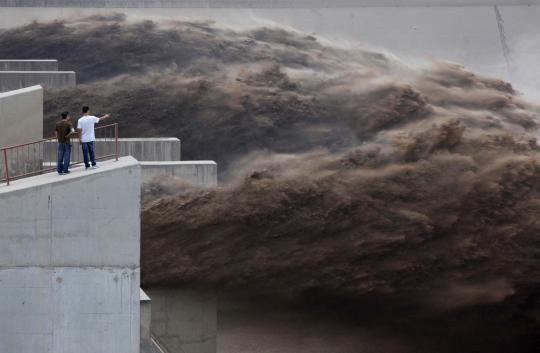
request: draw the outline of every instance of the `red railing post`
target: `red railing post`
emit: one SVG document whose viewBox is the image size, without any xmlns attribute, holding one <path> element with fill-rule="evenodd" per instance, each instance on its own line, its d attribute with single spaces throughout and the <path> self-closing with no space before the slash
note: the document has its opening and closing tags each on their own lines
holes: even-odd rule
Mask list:
<svg viewBox="0 0 540 353">
<path fill-rule="evenodd" d="M 115 151 L 116 161 L 120 160 L 119 159 L 118 136 L 118 123 L 115 123 L 114 127 L 115 129 Z"/>
<path fill-rule="evenodd" d="M 8 186 L 10 183 L 9 174 L 9 170 L 7 154 L 7 149 L 4 149 L 3 151 L 5 168 L 6 180 Z"/>
</svg>

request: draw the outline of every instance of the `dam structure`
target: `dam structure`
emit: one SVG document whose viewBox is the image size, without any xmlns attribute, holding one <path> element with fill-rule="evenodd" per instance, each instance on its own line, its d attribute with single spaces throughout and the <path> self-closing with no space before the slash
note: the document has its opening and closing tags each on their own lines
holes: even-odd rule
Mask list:
<svg viewBox="0 0 540 353">
<path fill-rule="evenodd" d="M 99 170 L 86 171 L 76 153 L 81 150 L 78 141 L 73 141 L 71 174 L 60 176 L 55 172 L 56 141 L 43 136 L 43 86 L 37 85 L 0 93 L 0 352 L 36 353 L 93 353 L 97 352 L 124 353 L 216 353 L 217 313 L 215 296 L 180 288 L 145 288 L 146 293 L 140 289 L 140 203 L 142 184 L 156 177 L 172 176 L 194 185 L 212 187 L 217 185 L 217 164 L 213 161 L 181 161 L 181 147 L 179 138 L 118 138 L 118 123 L 101 127 L 109 130 L 108 138 L 96 139 L 96 156 L 108 157 L 99 162 Z M 42 64 L 31 60 L 16 62 L 5 60 L 7 68 L 24 66 L 29 69 Z M 49 61 L 44 65 L 54 68 L 58 63 Z"/>
<path fill-rule="evenodd" d="M 74 167 L 71 174 L 60 177 L 55 173 L 48 173 L 0 184 L 0 352 L 36 353 L 87 352 L 138 353 L 140 322 L 139 314 L 140 286 L 140 165 L 133 157 L 123 157 L 116 160 L 104 161 L 94 173 L 85 173 L 82 167 Z M 30 168 L 39 171 L 43 159 L 29 143 L 43 138 L 43 89 L 40 85 L 0 94 L 0 150 L 3 156 L 0 166 L 2 173 L 21 175 Z M 35 160 L 23 171 L 12 167 L 21 155 L 9 155 L 6 148 L 13 145 L 21 145 L 34 153 L 26 155 Z M 6 160 L 11 168 L 7 171 Z"/>
<path fill-rule="evenodd" d="M 217 163 L 213 161 L 185 161 L 181 160 L 181 141 L 177 138 L 167 137 L 169 138 L 118 138 L 118 154 L 121 156 L 131 156 L 135 158 L 140 162 L 142 181 L 144 183 L 150 182 L 154 177 L 167 176 L 179 178 L 186 182 L 201 186 L 217 186 L 218 181 L 217 176 Z M 116 147 L 115 141 L 109 138 L 97 139 L 96 140 L 96 153 L 103 155 L 113 154 Z M 56 143 L 53 141 L 47 141 L 44 145 L 44 163 L 55 164 L 56 156 Z"/>
<path fill-rule="evenodd" d="M 91 174 L 85 173 L 81 167 L 75 168 L 72 173 L 61 178 L 52 173 L 20 180 L 9 186 L 0 186 L 0 316 L 0 351 L 24 353 L 55 353 L 88 352 L 139 353 L 140 219 L 140 165 L 131 156 L 116 161 L 104 162 L 99 170 Z"/>
</svg>

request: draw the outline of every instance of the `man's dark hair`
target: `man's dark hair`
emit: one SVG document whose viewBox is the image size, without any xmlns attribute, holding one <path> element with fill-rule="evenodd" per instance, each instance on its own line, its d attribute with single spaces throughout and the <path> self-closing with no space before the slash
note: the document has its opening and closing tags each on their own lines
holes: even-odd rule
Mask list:
<svg viewBox="0 0 540 353">
<path fill-rule="evenodd" d="M 87 113 L 88 112 L 90 108 L 87 106 L 83 106 L 82 108 L 82 112 L 85 113 Z"/>
<path fill-rule="evenodd" d="M 62 112 L 61 115 L 62 119 L 67 119 L 67 118 L 69 114 L 69 112 L 65 111 L 67 112 Z"/>
</svg>

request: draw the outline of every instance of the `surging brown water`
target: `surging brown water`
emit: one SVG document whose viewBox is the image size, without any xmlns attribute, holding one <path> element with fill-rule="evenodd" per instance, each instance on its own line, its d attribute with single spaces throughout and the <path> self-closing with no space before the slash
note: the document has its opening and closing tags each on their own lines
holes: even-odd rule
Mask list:
<svg viewBox="0 0 540 353">
<path fill-rule="evenodd" d="M 146 187 L 142 220 L 142 284 L 210 287 L 228 296 L 241 290 L 264 304 L 271 298 L 323 317 L 329 313 L 376 330 L 378 337 L 398 337 L 404 351 L 456 352 L 533 352 L 539 343 L 540 310 L 539 269 L 540 162 L 536 137 L 538 108 L 522 100 L 512 87 L 502 81 L 481 77 L 453 64 L 437 63 L 426 69 L 413 68 L 374 51 L 327 46 L 310 36 L 273 28 L 245 31 L 225 30 L 209 23 L 129 24 L 120 17 L 86 19 L 63 23 L 29 25 L 0 35 L 0 57 L 48 58 L 64 52 L 63 64 L 78 71 L 84 84 L 73 90 L 46 93 L 46 129 L 59 110 L 77 111 L 84 101 L 97 111 L 110 112 L 122 123 L 123 136 L 176 136 L 182 138 L 184 157 L 218 160 L 225 186 L 209 190 L 187 189 L 173 180 L 162 180 Z"/>
</svg>

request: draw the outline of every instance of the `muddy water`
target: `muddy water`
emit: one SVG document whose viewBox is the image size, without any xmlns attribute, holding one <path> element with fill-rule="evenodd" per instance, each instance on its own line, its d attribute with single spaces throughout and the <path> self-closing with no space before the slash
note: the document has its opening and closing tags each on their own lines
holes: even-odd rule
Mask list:
<svg viewBox="0 0 540 353">
<path fill-rule="evenodd" d="M 304 313 L 292 311 L 250 308 L 222 308 L 218 312 L 218 320 L 219 324 L 217 345 L 219 353 L 356 353 L 360 352 L 371 353 L 403 353 L 412 352 L 409 348 L 397 339 L 380 334 L 369 328 L 340 321 L 325 315 L 315 316 Z"/>
<path fill-rule="evenodd" d="M 510 80 L 522 90 L 540 92 L 538 77 L 532 78 L 527 66 L 536 62 L 540 55 L 538 40 L 540 6 L 502 6 L 498 8 L 501 21 L 497 21 L 493 6 L 420 7 L 408 7 L 296 9 L 95 9 L 60 8 L 31 9 L 27 8 L 1 8 L 0 13 L 0 29 L 26 24 L 34 20 L 46 21 L 122 11 L 134 20 L 152 18 L 157 20 L 210 19 L 224 25 L 248 28 L 278 24 L 316 35 L 333 42 L 350 43 L 357 42 L 378 48 L 383 48 L 412 61 L 442 58 L 465 64 L 469 68 L 477 72 Z M 510 53 L 505 53 L 503 48 L 508 48 Z"/>
</svg>

